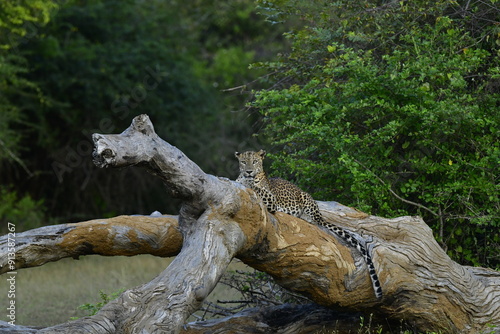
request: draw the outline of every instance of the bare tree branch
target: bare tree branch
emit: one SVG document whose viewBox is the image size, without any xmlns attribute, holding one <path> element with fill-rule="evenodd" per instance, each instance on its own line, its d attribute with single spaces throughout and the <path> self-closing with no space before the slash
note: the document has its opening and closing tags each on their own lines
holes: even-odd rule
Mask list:
<svg viewBox="0 0 500 334">
<path fill-rule="evenodd" d="M 182 246 L 182 236 L 179 230 L 177 216 L 156 217 L 142 216 L 119 216 L 108 219 L 102 219 L 70 224 L 64 224 L 42 227 L 22 233 L 17 233 L 15 237 L 15 269 L 19 269 L 39 266 L 49 262 L 69 257 L 77 258 L 83 255 L 97 254 L 107 256 L 114 256 L 119 255 L 130 256 L 142 254 L 150 254 L 163 257 L 177 256 Z M 8 267 L 8 256 L 1 256 L 0 261 L 0 275 L 12 270 Z M 2 254 L 8 254 L 8 235 L 0 237 L 0 250 Z"/>
</svg>

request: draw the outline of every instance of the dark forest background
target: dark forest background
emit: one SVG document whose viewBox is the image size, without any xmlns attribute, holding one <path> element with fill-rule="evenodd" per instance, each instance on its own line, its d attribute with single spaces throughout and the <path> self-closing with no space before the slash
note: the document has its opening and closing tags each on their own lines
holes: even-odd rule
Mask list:
<svg viewBox="0 0 500 334">
<path fill-rule="evenodd" d="M 5 0 L 0 3 L 0 220 L 5 231 L 6 222 L 16 223 L 17 232 L 47 224 L 73 222 L 122 214 L 176 213 L 179 203 L 167 196 L 160 182 L 140 169 L 100 170 L 91 163 L 91 133 L 118 133 L 125 129 L 136 114 L 149 114 L 160 136 L 183 151 L 208 173 L 235 179 L 238 170 L 233 151 L 264 148 L 271 153 L 270 173 L 292 180 L 320 200 L 334 200 L 380 216 L 422 215 L 447 253 L 462 264 L 500 267 L 500 15 L 499 1 L 309 1 L 289 0 L 255 1 L 245 0 L 227 1 L 53 0 Z"/>
</svg>

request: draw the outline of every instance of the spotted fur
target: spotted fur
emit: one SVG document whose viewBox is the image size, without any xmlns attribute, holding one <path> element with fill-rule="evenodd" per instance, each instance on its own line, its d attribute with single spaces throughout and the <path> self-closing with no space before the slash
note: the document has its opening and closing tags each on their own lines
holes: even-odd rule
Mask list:
<svg viewBox="0 0 500 334">
<path fill-rule="evenodd" d="M 329 222 L 325 221 L 320 212 L 318 205 L 311 195 L 303 191 L 292 183 L 280 178 L 268 178 L 263 168 L 263 162 L 266 152 L 262 150 L 256 152 L 250 151 L 241 153 L 237 152 L 235 154 L 239 161 L 240 174 L 237 181 L 252 189 L 261 197 L 263 202 L 271 213 L 282 212 L 295 216 L 322 227 L 333 233 L 345 241 L 351 246 L 355 247 L 363 256 L 367 264 L 374 291 L 377 298 L 382 298 L 382 290 L 371 256 L 367 250 L 365 241 L 359 236 L 354 233 L 343 229 Z"/>
</svg>

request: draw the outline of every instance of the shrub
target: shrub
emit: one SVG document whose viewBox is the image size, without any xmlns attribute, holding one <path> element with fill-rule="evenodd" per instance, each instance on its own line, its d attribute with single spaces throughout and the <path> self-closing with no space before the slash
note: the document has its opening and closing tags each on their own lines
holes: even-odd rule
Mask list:
<svg viewBox="0 0 500 334">
<path fill-rule="evenodd" d="M 500 95 L 499 91 L 500 73 L 496 29 L 493 25 L 483 33 L 496 40 L 495 44 L 481 42 L 463 19 L 444 15 L 451 10 L 436 3 L 425 18 L 414 7 L 409 15 L 403 2 L 380 8 L 367 0 L 359 17 L 349 17 L 349 5 L 344 9 L 347 14 L 335 11 L 334 6 L 311 5 L 317 12 L 300 13 L 304 17 L 315 17 L 307 22 L 312 25 L 290 35 L 295 45 L 293 52 L 279 63 L 262 65 L 272 69 L 281 68 L 280 81 L 289 83 L 270 90 L 258 91 L 252 106 L 260 111 L 267 123 L 263 132 L 278 149 L 273 166 L 281 174 L 313 192 L 318 199 L 335 200 L 382 216 L 421 215 L 434 230 L 437 238 L 452 257 L 462 263 L 500 267 L 500 196 L 499 167 L 500 161 Z M 412 6 L 423 6 L 424 1 L 416 1 Z M 339 15 L 347 18 L 338 21 Z M 380 30 L 373 28 L 378 23 Z"/>
</svg>

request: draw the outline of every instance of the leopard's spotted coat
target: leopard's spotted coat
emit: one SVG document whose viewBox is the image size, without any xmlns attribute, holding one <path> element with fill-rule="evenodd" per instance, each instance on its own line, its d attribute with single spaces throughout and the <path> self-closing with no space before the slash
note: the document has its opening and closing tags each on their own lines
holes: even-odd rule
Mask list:
<svg viewBox="0 0 500 334">
<path fill-rule="evenodd" d="M 262 150 L 256 152 L 250 151 L 242 153 L 236 152 L 235 155 L 239 161 L 240 174 L 237 181 L 252 189 L 259 195 L 269 211 L 274 214 L 277 211 L 286 213 L 297 217 L 327 229 L 355 248 L 363 255 L 368 267 L 375 294 L 377 298 L 382 298 L 382 290 L 371 256 L 367 250 L 364 240 L 360 237 L 333 224 L 324 220 L 316 202 L 311 195 L 303 191 L 292 183 L 280 178 L 268 178 L 263 168 L 263 161 L 266 152 Z"/>
</svg>

